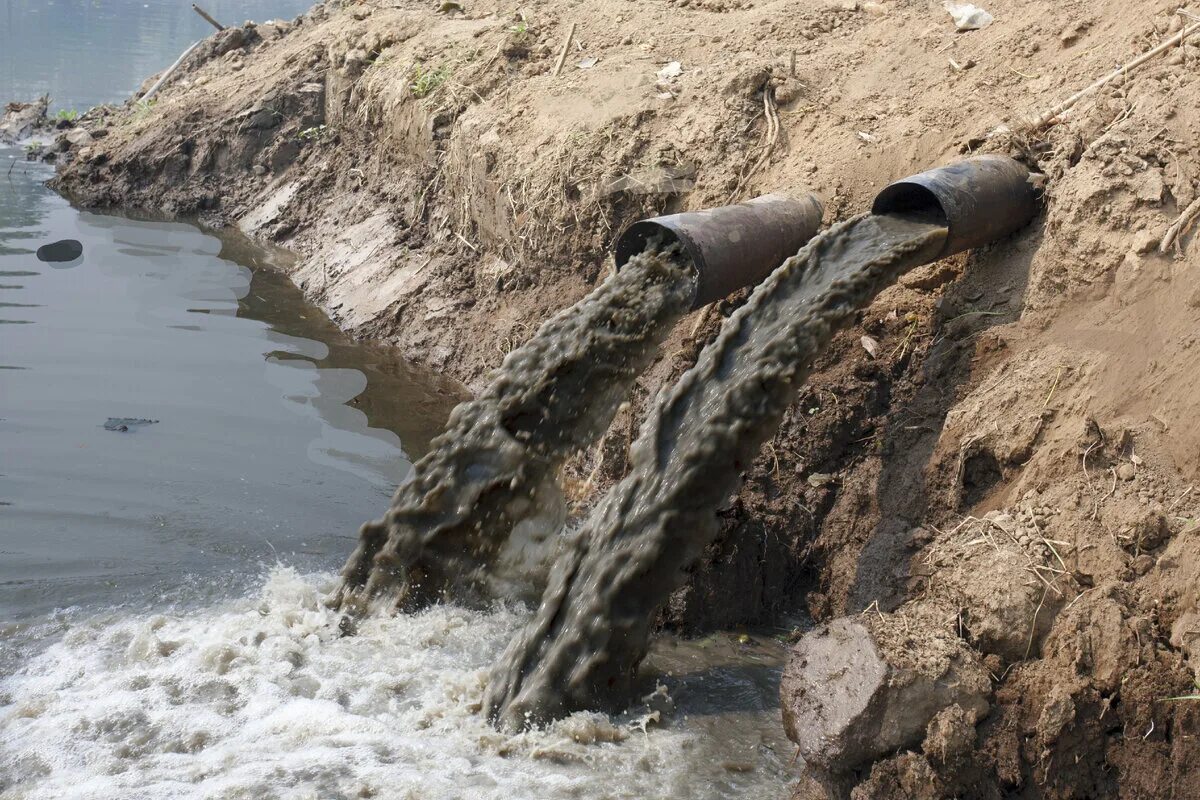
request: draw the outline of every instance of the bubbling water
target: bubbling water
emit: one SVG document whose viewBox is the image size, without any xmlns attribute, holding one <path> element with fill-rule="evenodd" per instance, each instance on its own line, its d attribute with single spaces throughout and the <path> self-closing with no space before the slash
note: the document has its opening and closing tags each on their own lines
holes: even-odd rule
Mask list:
<svg viewBox="0 0 1200 800">
<path fill-rule="evenodd" d="M 786 796 L 786 771 L 769 752 L 748 773 L 719 766 L 731 746 L 704 734 L 712 713 L 693 724 L 679 714 L 664 728 L 647 727 L 646 709 L 620 717 L 580 712 L 539 731 L 507 734 L 496 731 L 479 712 L 489 666 L 530 615 L 521 608 L 499 606 L 482 612 L 443 604 L 409 615 L 381 615 L 362 620 L 355 636 L 340 636 L 337 614 L 323 602 L 336 580 L 334 575 L 301 576 L 289 568 L 274 568 L 257 593 L 195 609 L 174 608 L 164 613 L 119 610 L 67 614 L 50 643 L 37 644 L 37 632 L 6 636 L 7 664 L 20 655 L 22 664 L 0 680 L 0 796 L 3 800 L 217 798 L 319 800 L 368 797 L 401 800 L 456 798 L 776 798 Z"/>
</svg>

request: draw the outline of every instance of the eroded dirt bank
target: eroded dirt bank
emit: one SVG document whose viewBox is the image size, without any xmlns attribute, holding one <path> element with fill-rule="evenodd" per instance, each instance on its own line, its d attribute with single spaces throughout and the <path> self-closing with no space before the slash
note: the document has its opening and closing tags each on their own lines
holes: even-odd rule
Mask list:
<svg viewBox="0 0 1200 800">
<path fill-rule="evenodd" d="M 351 332 L 380 336 L 472 385 L 549 315 L 581 297 L 601 276 L 606 248 L 624 224 L 648 213 L 710 206 L 772 190 L 820 190 L 832 220 L 862 210 L 885 182 L 984 146 L 1019 156 L 1048 175 L 1046 215 L 1018 239 L 917 270 L 886 292 L 817 363 L 814 377 L 721 515 L 722 534 L 663 616 L 685 631 L 768 622 L 801 608 L 824 624 L 799 643 L 800 653 L 856 654 L 857 685 L 815 674 L 821 658 L 795 658 L 784 685 L 785 718 L 814 774 L 796 792 L 864 797 L 1200 797 L 1200 703 L 1168 699 L 1194 694 L 1200 637 L 1200 419 L 1194 392 L 1200 368 L 1200 260 L 1191 234 L 1159 253 L 1160 237 L 1197 195 L 1197 47 L 1186 44 L 1100 93 L 1047 133 L 983 139 L 991 128 L 1044 109 L 1180 28 L 1176 2 L 1121 3 L 990 0 L 993 25 L 959 34 L 939 3 L 911 0 L 827 3 L 822 0 L 541 3 L 520 12 L 486 1 L 435 14 L 435 3 L 394 1 L 320 6 L 298 21 L 231 29 L 210 39 L 154 103 L 93 112 L 67 151 L 58 186 L 87 205 L 147 206 L 223 220 L 300 254 L 291 277 Z M 569 465 L 568 488 L 581 507 L 626 470 L 626 447 L 646 397 L 688 366 L 719 322 L 715 313 L 684 318 L 604 441 Z M 822 715 L 808 689 L 871 698 L 864 714 Z M 570 26 L 576 26 L 560 75 L 554 69 Z"/>
</svg>

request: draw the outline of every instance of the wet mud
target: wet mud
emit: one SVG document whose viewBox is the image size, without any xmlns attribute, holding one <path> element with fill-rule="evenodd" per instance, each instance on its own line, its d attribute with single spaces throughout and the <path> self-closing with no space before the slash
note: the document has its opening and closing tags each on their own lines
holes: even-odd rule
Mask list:
<svg viewBox="0 0 1200 800">
<path fill-rule="evenodd" d="M 778 268 L 724 325 L 719 336 L 652 410 L 632 451 L 632 470 L 595 509 L 575 536 L 574 545 L 556 564 L 536 616 L 516 638 L 493 670 L 485 703 L 488 715 L 507 730 L 543 723 L 582 708 L 618 707 L 628 699 L 637 666 L 645 655 L 654 613 L 685 580 L 685 571 L 718 532 L 717 508 L 728 496 L 801 387 L 815 357 L 856 313 L 906 270 L 932 259 L 944 244 L 946 228 L 923 220 L 865 214 L 829 229 Z"/>
<path fill-rule="evenodd" d="M 695 292 L 695 271 L 676 248 L 641 253 L 580 302 L 546 323 L 527 344 L 509 354 L 484 393 L 454 409 L 445 432 L 432 443 L 430 452 L 415 465 L 414 479 L 399 488 L 385 518 L 362 526 L 359 544 L 343 569 L 343 583 L 335 602 L 348 612 L 360 614 L 374 608 L 414 609 L 449 594 L 461 599 L 478 595 L 487 580 L 487 569 L 517 523 L 542 512 L 556 469 L 576 450 L 594 441 L 605 431 L 632 384 L 651 359 L 672 326 L 691 306 Z"/>
</svg>

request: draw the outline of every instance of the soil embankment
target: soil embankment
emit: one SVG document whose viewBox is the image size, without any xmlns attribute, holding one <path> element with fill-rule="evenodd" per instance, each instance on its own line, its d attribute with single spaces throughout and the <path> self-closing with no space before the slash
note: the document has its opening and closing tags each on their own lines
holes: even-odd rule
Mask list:
<svg viewBox="0 0 1200 800">
<path fill-rule="evenodd" d="M 1019 239 L 916 270 L 887 292 L 816 363 L 812 379 L 720 513 L 721 532 L 663 617 L 685 631 L 767 622 L 802 607 L 823 624 L 802 639 L 784 685 L 785 718 L 815 776 L 796 791 L 872 797 L 1187 797 L 1200 795 L 1200 702 L 1169 699 L 1195 694 L 1200 620 L 1200 433 L 1193 377 L 1200 371 L 1200 247 L 1188 233 L 1160 253 L 1162 235 L 1197 196 L 1200 50 L 1188 43 L 1083 102 L 1064 123 L 1037 135 L 983 136 L 997 125 L 1039 112 L 1180 28 L 1176 2 L 1145 2 L 1131 24 L 1127 2 L 991 0 L 992 25 L 960 34 L 938 2 L 796 0 L 542 3 L 520 15 L 497 3 L 368 2 L 321 6 L 296 21 L 228 29 L 205 42 L 153 102 L 92 112 L 66 150 L 58 186 L 85 204 L 153 207 L 224 221 L 299 253 L 291 277 L 351 332 L 388 338 L 413 357 L 480 387 L 482 376 L 549 316 L 583 296 L 600 278 L 606 250 L 622 225 L 648 213 L 707 207 L 772 190 L 822 191 L 830 220 L 861 211 L 885 182 L 981 148 L 1008 150 L 1048 175 L 1046 215 Z M 687 368 L 738 298 L 679 325 L 602 442 L 567 466 L 574 500 L 583 506 L 627 471 L 627 446 L 648 396 Z M 839 682 L 821 671 L 844 656 L 856 665 Z"/>
</svg>

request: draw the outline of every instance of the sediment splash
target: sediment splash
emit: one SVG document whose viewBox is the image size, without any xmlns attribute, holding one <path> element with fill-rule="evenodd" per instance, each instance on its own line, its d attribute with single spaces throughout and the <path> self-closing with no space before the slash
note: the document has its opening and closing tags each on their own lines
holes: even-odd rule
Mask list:
<svg viewBox="0 0 1200 800">
<path fill-rule="evenodd" d="M 414 479 L 399 488 L 384 519 L 362 526 L 359 545 L 345 564 L 337 604 L 346 611 L 361 614 L 374 604 L 413 609 L 453 592 L 460 597 L 479 588 L 488 565 L 517 523 L 538 510 L 540 492 L 569 454 L 597 439 L 607 428 L 621 402 L 672 326 L 691 306 L 695 292 L 695 271 L 676 246 L 639 254 L 588 296 L 545 324 L 527 344 L 509 354 L 482 395 L 455 408 L 446 431 L 431 443 L 431 451 L 414 466 Z"/>
<path fill-rule="evenodd" d="M 499 733 L 477 712 L 488 667 L 527 618 L 526 611 L 501 607 L 480 611 L 442 604 L 417 614 L 381 615 L 362 621 L 355 637 L 339 635 L 339 613 L 321 603 L 336 578 L 331 574 L 304 576 L 277 566 L 259 589 L 231 599 L 211 599 L 205 585 L 181 596 L 184 605 L 61 611 L 29 635 L 6 629 L 0 643 L 0 684 L 0 797 L 15 800 L 339 800 L 370 797 L 379 800 L 512 800 L 599 800 L 616 796 L 677 798 L 784 797 L 789 777 L 784 742 L 764 753 L 753 725 L 741 729 L 741 739 L 717 739 L 703 726 L 714 717 L 711 709 L 696 708 L 696 720 L 645 730 L 637 714 L 616 718 L 581 712 L 543 730 L 511 735 Z M 747 760 L 754 769 L 725 770 L 722 759 Z M 735 727 L 737 717 L 715 715 Z"/>
<path fill-rule="evenodd" d="M 645 655 L 653 613 L 685 579 L 685 570 L 717 533 L 716 509 L 736 487 L 738 477 L 774 430 L 808 374 L 813 359 L 862 307 L 907 269 L 929 260 L 942 248 L 947 229 L 922 220 L 865 215 L 830 228 L 778 268 L 724 325 L 716 341 L 704 350 L 697 364 L 656 404 L 632 450 L 632 471 L 595 509 L 574 539 L 575 547 L 558 560 L 537 613 L 493 669 L 486 697 L 487 714 L 507 730 L 550 721 L 578 709 L 615 706 L 627 701 L 636 667 Z"/>
</svg>

